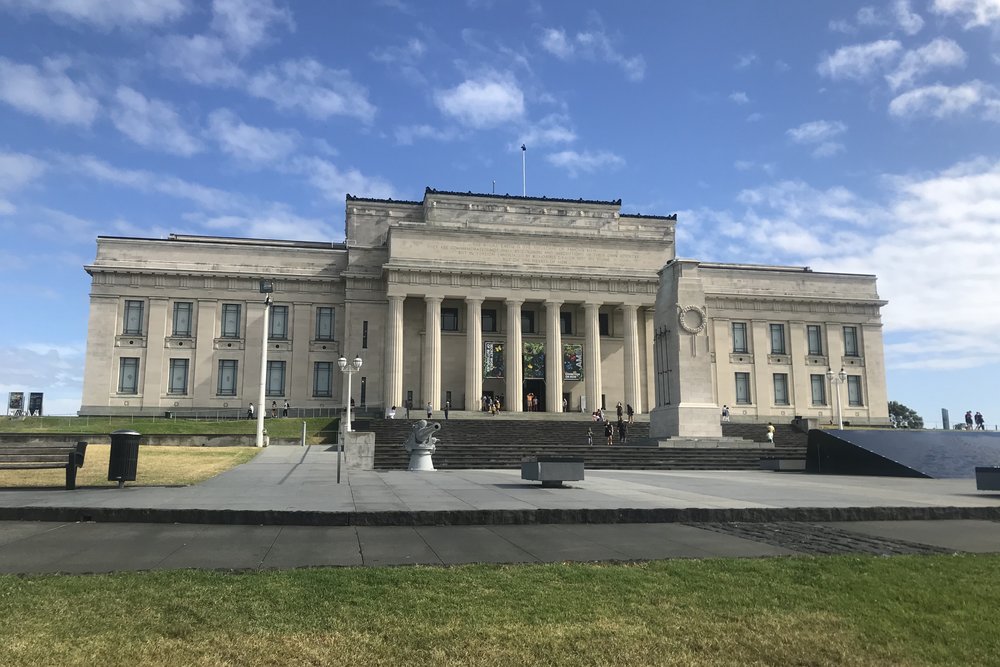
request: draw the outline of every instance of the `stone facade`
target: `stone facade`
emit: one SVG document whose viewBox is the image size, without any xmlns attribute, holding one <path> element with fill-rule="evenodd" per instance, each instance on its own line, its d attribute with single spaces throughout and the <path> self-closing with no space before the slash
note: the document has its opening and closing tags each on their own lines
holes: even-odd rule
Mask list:
<svg viewBox="0 0 1000 667">
<path fill-rule="evenodd" d="M 347 198 L 345 244 L 313 243 L 172 235 L 166 239 L 99 237 L 96 261 L 85 268 L 93 278 L 83 401 L 83 414 L 244 411 L 259 393 L 264 300 L 258 289 L 261 278 L 275 281 L 268 348 L 268 405 L 287 401 L 298 410 L 342 407 L 347 384 L 335 361 L 360 355 L 365 365 L 351 382 L 355 404 L 380 410 L 412 400 L 415 410 L 430 402 L 437 411 L 449 400 L 453 410 L 480 409 L 482 395 L 502 397 L 505 411 L 527 410 L 525 395 L 535 394 L 543 411 L 582 411 L 629 403 L 641 414 L 654 406 L 654 311 L 662 268 L 674 259 L 675 216 L 623 215 L 619 201 L 590 201 L 452 193 L 428 189 L 422 202 Z M 798 382 L 818 363 L 797 350 L 807 320 L 825 322 L 833 366 L 843 356 L 830 323 L 855 323 L 865 347 L 861 363 L 865 402 L 863 420 L 882 421 L 886 412 L 878 302 L 873 277 L 826 274 L 822 286 L 790 276 L 798 270 L 699 264 L 711 326 L 705 327 L 712 362 L 707 401 L 739 407 L 733 416 L 760 419 L 793 413 L 816 416 L 829 406 L 809 410 L 798 401 L 788 405 L 762 401 L 736 406 L 732 375 L 747 366 L 757 388 L 772 361 L 749 353 L 745 362 L 723 354 L 725 323 L 743 317 L 752 324 L 754 351 L 759 328 L 781 321 L 789 333 L 788 374 Z M 858 302 L 854 288 L 869 290 L 871 300 Z M 748 271 L 761 289 L 746 288 Z"/>
</svg>

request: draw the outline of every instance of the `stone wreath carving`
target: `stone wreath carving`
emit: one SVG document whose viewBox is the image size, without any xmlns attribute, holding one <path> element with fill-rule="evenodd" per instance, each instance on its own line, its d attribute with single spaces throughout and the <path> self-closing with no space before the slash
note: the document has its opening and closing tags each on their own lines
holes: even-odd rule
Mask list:
<svg viewBox="0 0 1000 667">
<path fill-rule="evenodd" d="M 704 308 L 692 305 L 686 306 L 678 306 L 678 321 L 681 329 L 690 334 L 698 334 L 704 331 L 707 321 L 706 313 Z"/>
</svg>

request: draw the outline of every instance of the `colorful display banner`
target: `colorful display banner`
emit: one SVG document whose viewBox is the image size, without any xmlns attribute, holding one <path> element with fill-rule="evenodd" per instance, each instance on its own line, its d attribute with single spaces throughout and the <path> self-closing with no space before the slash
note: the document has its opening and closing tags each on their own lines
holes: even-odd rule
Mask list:
<svg viewBox="0 0 1000 667">
<path fill-rule="evenodd" d="M 505 360 L 504 356 L 505 344 L 501 342 L 489 341 L 484 341 L 483 368 L 483 378 L 505 378 Z"/>
<path fill-rule="evenodd" d="M 523 342 L 523 379 L 527 380 L 532 379 L 545 379 L 545 347 L 544 343 L 536 342 Z"/>
<path fill-rule="evenodd" d="M 23 392 L 9 392 L 8 409 L 10 411 L 19 411 L 24 409 L 24 396 Z"/>
<path fill-rule="evenodd" d="M 563 379 L 569 381 L 578 381 L 584 379 L 583 360 L 583 344 L 563 344 L 562 364 L 563 368 Z"/>
</svg>

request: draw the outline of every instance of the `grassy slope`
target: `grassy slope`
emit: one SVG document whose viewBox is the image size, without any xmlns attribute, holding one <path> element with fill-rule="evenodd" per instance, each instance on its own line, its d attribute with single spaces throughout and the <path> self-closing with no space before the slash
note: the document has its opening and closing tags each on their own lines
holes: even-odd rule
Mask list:
<svg viewBox="0 0 1000 667">
<path fill-rule="evenodd" d="M 225 420 L 219 421 L 183 419 L 113 417 L 42 417 L 21 419 L 0 419 L 0 433 L 92 433 L 107 434 L 119 429 L 132 429 L 144 434 L 256 434 L 256 420 Z M 272 438 L 293 438 L 301 436 L 302 421 L 307 422 L 307 436 L 332 435 L 336 431 L 339 420 L 327 417 L 304 419 L 265 419 L 265 427 Z"/>
<path fill-rule="evenodd" d="M 1000 649 L 995 612 L 1000 596 L 997 556 L 939 556 L 931 557 L 846 557 L 673 561 L 634 565 L 469 566 L 454 568 L 325 569 L 241 574 L 190 571 L 90 576 L 0 577 L 0 663 L 7 665 L 279 665 L 847 665 L 996 664 Z"/>
</svg>

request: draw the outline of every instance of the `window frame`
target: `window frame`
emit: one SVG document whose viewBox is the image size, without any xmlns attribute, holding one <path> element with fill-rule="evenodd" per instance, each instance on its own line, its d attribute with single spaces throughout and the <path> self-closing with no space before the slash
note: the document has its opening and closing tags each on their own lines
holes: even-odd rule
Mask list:
<svg viewBox="0 0 1000 667">
<path fill-rule="evenodd" d="M 860 357 L 860 351 L 858 333 L 856 326 L 849 326 L 845 325 L 843 328 L 844 346 L 844 357 Z M 851 341 L 850 346 L 848 341 Z"/>
<path fill-rule="evenodd" d="M 315 341 L 335 341 L 335 308 L 332 306 L 317 306 L 315 314 Z M 324 334 L 324 320 L 328 319 L 328 334 Z"/>
<path fill-rule="evenodd" d="M 122 330 L 123 335 L 142 336 L 144 329 L 144 301 L 140 300 L 126 299 L 124 304 Z M 138 319 L 134 326 L 131 326 L 130 321 L 134 318 Z"/>
<path fill-rule="evenodd" d="M 497 309 L 484 309 L 481 310 L 481 331 L 485 333 L 494 333 L 498 332 Z M 490 328 L 486 327 L 489 320 Z"/>
<path fill-rule="evenodd" d="M 217 380 L 217 396 L 236 396 L 239 378 L 238 374 L 239 366 L 239 360 L 233 359 L 219 359 L 217 366 L 218 377 Z M 232 386 L 230 391 L 226 391 L 223 383 L 227 368 L 231 368 L 232 372 Z"/>
<path fill-rule="evenodd" d="M 828 405 L 827 394 L 827 377 L 823 374 L 810 374 L 811 401 L 811 405 L 815 407 L 820 406 L 824 407 Z M 817 397 L 817 387 L 819 390 Z"/>
<path fill-rule="evenodd" d="M 139 381 L 140 357 L 120 357 L 119 370 L 118 394 L 129 395 L 138 395 Z M 126 371 L 126 366 L 131 366 L 133 371 L 131 387 L 125 385 Z"/>
<path fill-rule="evenodd" d="M 522 309 L 520 312 L 520 318 L 521 334 L 533 334 L 537 333 L 536 328 L 536 322 L 535 311 Z"/>
<path fill-rule="evenodd" d="M 790 405 L 788 378 L 788 373 L 773 373 L 774 404 L 786 406 Z M 781 391 L 779 391 L 779 384 L 781 387 Z"/>
<path fill-rule="evenodd" d="M 566 311 L 560 311 L 559 315 L 560 321 L 560 335 L 572 335 L 573 333 L 572 329 L 573 321 L 572 312 Z"/>
<path fill-rule="evenodd" d="M 286 341 L 289 337 L 289 307 L 286 305 L 272 305 L 269 320 L 269 325 L 268 340 Z M 281 318 L 282 324 L 281 331 L 275 331 L 275 324 L 280 320 L 275 314 L 279 312 L 283 313 Z"/>
<path fill-rule="evenodd" d="M 732 348 L 733 353 L 742 354 L 749 354 L 749 340 L 747 334 L 747 322 L 731 322 L 731 332 L 733 345 Z M 738 338 L 737 331 L 742 330 L 742 347 L 738 343 Z"/>
<path fill-rule="evenodd" d="M 752 405 L 752 399 L 750 373 L 745 371 L 739 371 L 734 373 L 735 381 L 735 404 L 740 405 Z M 743 386 L 743 392 L 744 396 L 741 396 L 741 383 Z"/>
<path fill-rule="evenodd" d="M 236 339 L 240 339 L 242 312 L 242 304 L 236 303 L 222 303 L 222 314 L 220 324 L 220 338 Z M 228 329 L 230 324 L 234 325 L 234 329 Z"/>
<path fill-rule="evenodd" d="M 807 325 L 807 343 L 808 355 L 813 356 L 823 356 L 822 326 L 820 325 Z"/>
<path fill-rule="evenodd" d="M 440 316 L 441 320 L 441 331 L 456 332 L 460 331 L 459 324 L 459 309 L 455 307 L 442 307 Z"/>
<path fill-rule="evenodd" d="M 332 388 L 333 384 L 332 380 L 333 362 L 320 361 L 314 363 L 313 386 L 312 396 L 316 398 L 328 398 L 332 397 Z M 319 387 L 319 381 L 321 377 L 321 369 L 325 368 L 326 386 L 325 392 L 321 391 Z"/>
<path fill-rule="evenodd" d="M 848 407 L 864 407 L 864 396 L 862 382 L 862 376 L 858 375 L 847 375 L 847 383 Z"/>
<path fill-rule="evenodd" d="M 285 360 L 268 360 L 265 383 L 265 396 L 270 397 L 284 397 L 286 389 L 286 376 L 287 364 Z"/>
<path fill-rule="evenodd" d="M 187 301 L 176 301 L 173 303 L 172 336 L 177 337 L 192 337 L 193 331 L 193 302 Z M 182 310 L 182 306 L 186 306 L 187 312 L 187 330 L 182 330 L 178 328 L 178 313 Z"/>
<path fill-rule="evenodd" d="M 168 374 L 168 388 L 167 393 L 170 395 L 188 395 L 188 389 L 190 366 L 190 359 L 186 358 L 171 358 L 169 361 Z M 178 367 L 183 367 L 183 386 L 178 390 L 175 384 L 175 372 Z"/>
<path fill-rule="evenodd" d="M 769 323 L 770 339 L 770 347 L 772 355 L 787 355 L 787 343 L 785 333 L 785 325 L 782 323 Z M 775 344 L 780 342 L 780 346 Z M 776 333 L 779 336 L 776 338 Z"/>
</svg>

